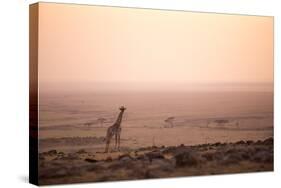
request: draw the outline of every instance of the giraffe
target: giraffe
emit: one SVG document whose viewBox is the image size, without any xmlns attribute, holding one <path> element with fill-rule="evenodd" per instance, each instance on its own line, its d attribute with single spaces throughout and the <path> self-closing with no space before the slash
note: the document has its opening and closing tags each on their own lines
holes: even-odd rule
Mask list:
<svg viewBox="0 0 281 188">
<path fill-rule="evenodd" d="M 117 119 L 115 123 L 107 129 L 106 139 L 106 143 L 105 152 L 107 153 L 109 148 L 110 142 L 113 136 L 115 136 L 115 148 L 116 148 L 118 144 L 118 150 L 119 152 L 120 144 L 120 139 L 121 129 L 121 125 L 123 114 L 126 109 L 124 106 L 122 106 L 118 109 L 120 109 L 120 112 Z"/>
</svg>

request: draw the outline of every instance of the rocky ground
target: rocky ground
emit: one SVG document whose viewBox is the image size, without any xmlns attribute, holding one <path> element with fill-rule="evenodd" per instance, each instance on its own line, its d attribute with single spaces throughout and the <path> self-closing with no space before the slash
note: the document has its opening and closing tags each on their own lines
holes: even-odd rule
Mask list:
<svg viewBox="0 0 281 188">
<path fill-rule="evenodd" d="M 159 178 L 186 176 L 204 175 L 234 173 L 240 173 L 264 171 L 273 171 L 273 138 L 269 138 L 263 141 L 241 141 L 234 143 L 221 143 L 205 144 L 193 146 L 186 146 L 182 145 L 170 147 L 154 147 L 139 148 L 134 150 L 121 148 L 121 152 L 113 152 L 109 153 L 97 152 L 92 152 L 82 149 L 75 152 L 66 153 L 55 150 L 39 153 L 39 182 L 41 185 L 86 182 L 100 182 L 105 181 L 128 180 Z"/>
</svg>

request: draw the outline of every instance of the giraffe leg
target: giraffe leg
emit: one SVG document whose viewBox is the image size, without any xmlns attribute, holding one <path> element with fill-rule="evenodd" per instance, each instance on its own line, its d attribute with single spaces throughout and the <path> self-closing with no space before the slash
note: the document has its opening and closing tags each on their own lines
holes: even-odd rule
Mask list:
<svg viewBox="0 0 281 188">
<path fill-rule="evenodd" d="M 110 144 L 110 141 L 112 136 L 108 133 L 106 137 L 106 142 L 105 153 L 108 153 L 109 148 Z"/>
<path fill-rule="evenodd" d="M 117 138 L 118 142 L 118 151 L 120 151 L 120 140 L 121 134 L 120 136 L 121 132 L 120 130 L 118 133 L 118 140 Z"/>
<path fill-rule="evenodd" d="M 116 133 L 115 136 L 115 151 L 117 147 L 118 137 L 118 133 Z"/>
<path fill-rule="evenodd" d="M 105 153 L 109 153 L 108 152 L 109 147 L 110 141 L 107 137 L 106 142 Z"/>
</svg>

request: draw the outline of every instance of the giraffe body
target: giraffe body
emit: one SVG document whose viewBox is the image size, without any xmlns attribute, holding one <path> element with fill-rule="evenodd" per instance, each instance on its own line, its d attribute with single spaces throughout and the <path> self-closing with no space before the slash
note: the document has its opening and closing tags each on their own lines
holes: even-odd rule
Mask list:
<svg viewBox="0 0 281 188">
<path fill-rule="evenodd" d="M 123 114 L 126 109 L 126 108 L 122 106 L 118 109 L 120 109 L 120 112 L 118 117 L 115 123 L 107 129 L 106 139 L 106 143 L 105 152 L 108 152 L 110 144 L 111 139 L 114 137 L 115 137 L 115 148 L 117 147 L 118 151 L 120 148 L 120 144 L 121 130 L 121 126 Z"/>
</svg>

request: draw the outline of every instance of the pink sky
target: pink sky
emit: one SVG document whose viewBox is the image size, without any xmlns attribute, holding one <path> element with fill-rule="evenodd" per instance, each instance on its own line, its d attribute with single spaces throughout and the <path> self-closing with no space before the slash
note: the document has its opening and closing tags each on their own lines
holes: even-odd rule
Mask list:
<svg viewBox="0 0 281 188">
<path fill-rule="evenodd" d="M 39 8 L 39 75 L 40 83 L 72 83 L 100 82 L 105 83 L 109 82 L 128 83 L 179 83 L 226 83 L 230 82 L 247 83 L 252 82 L 256 83 L 273 82 L 273 17 L 249 16 L 203 13 L 198 13 L 178 11 L 170 11 L 143 9 L 104 7 L 80 5 L 45 3 L 40 3 Z"/>
</svg>

